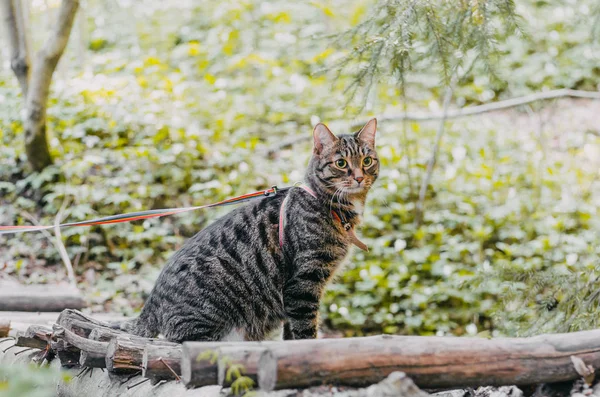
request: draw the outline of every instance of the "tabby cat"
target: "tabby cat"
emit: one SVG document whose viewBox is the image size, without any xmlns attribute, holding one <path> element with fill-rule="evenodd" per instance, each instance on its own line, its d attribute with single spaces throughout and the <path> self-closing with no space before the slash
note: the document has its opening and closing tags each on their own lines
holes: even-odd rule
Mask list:
<svg viewBox="0 0 600 397">
<path fill-rule="evenodd" d="M 264 340 L 270 333 L 284 325 L 284 339 L 316 338 L 317 332 L 319 303 L 325 288 L 353 244 L 365 247 L 353 232 L 360 221 L 367 193 L 378 176 L 379 163 L 375 149 L 376 119 L 371 119 L 358 133 L 336 136 L 323 124 L 317 124 L 313 131 L 314 147 L 303 187 L 296 187 L 250 203 L 232 211 L 192 237 L 172 257 L 162 271 L 139 317 L 120 326 L 123 330 L 145 337 L 153 337 L 160 333 L 172 341 Z M 284 232 L 279 236 L 280 226 Z"/>
</svg>

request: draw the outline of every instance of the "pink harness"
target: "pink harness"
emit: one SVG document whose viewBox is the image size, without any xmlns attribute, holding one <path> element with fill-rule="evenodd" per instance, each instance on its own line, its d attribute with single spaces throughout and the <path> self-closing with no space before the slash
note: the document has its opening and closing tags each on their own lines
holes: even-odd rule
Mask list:
<svg viewBox="0 0 600 397">
<path fill-rule="evenodd" d="M 364 251 L 368 251 L 368 247 L 357 237 L 351 224 L 347 222 L 344 222 L 336 211 L 332 210 L 331 213 L 335 220 L 341 223 L 344 229 L 348 235 L 349 240 L 355 245 Z M 279 244 L 281 249 L 283 249 L 284 241 L 284 229 L 286 224 L 285 219 L 285 208 L 287 203 L 289 199 L 289 193 L 282 203 L 280 208 L 279 219 Z M 298 186 L 315 198 L 317 197 L 315 192 L 312 189 L 305 185 L 300 185 Z"/>
</svg>

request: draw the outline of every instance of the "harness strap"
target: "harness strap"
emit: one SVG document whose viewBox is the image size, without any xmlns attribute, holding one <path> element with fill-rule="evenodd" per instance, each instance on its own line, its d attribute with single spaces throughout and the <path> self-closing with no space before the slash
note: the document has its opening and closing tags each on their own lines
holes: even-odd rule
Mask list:
<svg viewBox="0 0 600 397">
<path fill-rule="evenodd" d="M 368 247 L 357 237 L 351 224 L 347 222 L 345 222 L 335 210 L 332 210 L 331 213 L 335 220 L 341 224 L 348 235 L 349 240 L 355 245 L 364 251 L 368 251 Z M 279 217 L 279 229 L 278 231 L 280 248 L 283 250 L 284 240 L 284 229 L 286 224 L 285 219 L 285 208 L 289 198 L 288 194 L 283 201 L 280 208 Z M 315 192 L 307 186 L 302 184 L 303 185 L 297 185 L 315 198 L 317 197 Z"/>
</svg>

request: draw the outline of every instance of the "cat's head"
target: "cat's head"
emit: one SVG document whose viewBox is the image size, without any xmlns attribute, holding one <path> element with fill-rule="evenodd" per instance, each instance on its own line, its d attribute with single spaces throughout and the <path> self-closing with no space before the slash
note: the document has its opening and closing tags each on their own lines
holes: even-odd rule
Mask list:
<svg viewBox="0 0 600 397">
<path fill-rule="evenodd" d="M 313 184 L 318 184 L 320 189 L 332 195 L 339 194 L 343 196 L 351 195 L 364 196 L 377 178 L 379 171 L 379 162 L 375 147 L 375 141 L 377 125 L 376 119 L 371 119 L 361 130 L 353 134 L 342 134 L 336 137 L 322 122 L 316 125 L 313 132 L 314 142 L 313 155 L 309 167 L 310 179 Z"/>
</svg>

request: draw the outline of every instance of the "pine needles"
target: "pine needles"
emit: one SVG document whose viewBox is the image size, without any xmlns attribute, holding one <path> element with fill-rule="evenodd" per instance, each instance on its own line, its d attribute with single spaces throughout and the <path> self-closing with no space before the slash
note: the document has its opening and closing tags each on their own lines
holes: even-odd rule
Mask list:
<svg viewBox="0 0 600 397">
<path fill-rule="evenodd" d="M 352 99 L 361 91 L 364 99 L 378 78 L 385 76 L 393 76 L 404 91 L 407 74 L 414 70 L 429 70 L 433 68 L 439 72 L 443 85 L 448 86 L 453 76 L 458 75 L 464 79 L 478 62 L 492 76 L 496 76 L 494 60 L 498 55 L 497 40 L 512 34 L 522 34 L 520 19 L 515 10 L 515 3 L 511 0 L 463 0 L 459 1 L 437 0 L 380 0 L 366 20 L 337 37 L 337 42 L 341 47 L 353 49 L 331 67 L 341 73 L 348 73 L 353 77 L 346 90 Z"/>
</svg>

